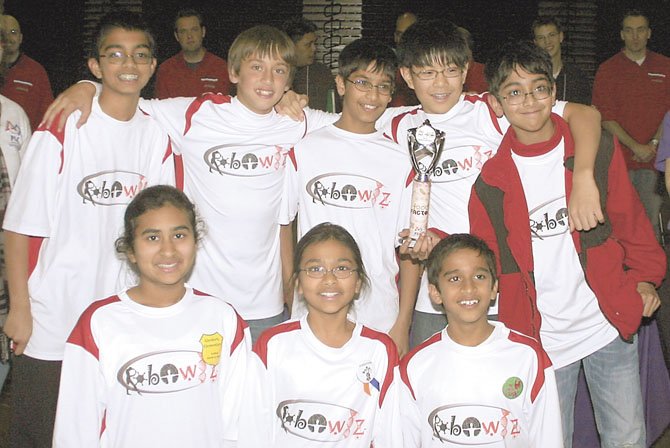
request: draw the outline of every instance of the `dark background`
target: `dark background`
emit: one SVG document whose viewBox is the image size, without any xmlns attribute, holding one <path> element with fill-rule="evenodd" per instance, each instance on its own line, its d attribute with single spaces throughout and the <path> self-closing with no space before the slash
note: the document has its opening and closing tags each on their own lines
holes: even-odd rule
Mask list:
<svg viewBox="0 0 670 448">
<path fill-rule="evenodd" d="M 420 15 L 448 19 L 469 29 L 475 40 L 475 58 L 484 62 L 489 53 L 506 40 L 528 38 L 530 25 L 538 11 L 538 1 L 525 0 L 507 1 L 461 0 L 363 0 L 363 36 L 380 38 L 391 44 L 396 15 L 404 11 L 412 11 Z M 84 0 L 5 0 L 5 11 L 17 17 L 21 25 L 24 37 L 23 48 L 26 53 L 43 64 L 47 70 L 56 93 L 87 74 L 84 57 L 86 44 L 82 38 L 85 28 Z M 209 50 L 225 57 L 232 40 L 243 29 L 262 23 L 278 26 L 287 18 L 302 13 L 302 0 L 257 1 L 253 0 L 198 0 L 187 2 L 175 0 L 142 0 L 142 6 L 145 17 L 152 27 L 158 43 L 160 62 L 180 50 L 172 34 L 173 17 L 179 8 L 191 6 L 204 12 L 207 31 L 205 43 Z M 631 7 L 641 8 L 649 14 L 653 31 L 649 47 L 653 50 L 670 56 L 670 0 L 644 0 L 629 2 L 599 0 L 591 3 L 597 4 L 598 26 L 593 31 L 597 44 L 597 62 L 602 62 L 620 49 L 619 22 L 621 13 Z M 103 10 L 115 7 L 123 8 L 127 1 L 98 0 L 88 2 Z"/>
</svg>

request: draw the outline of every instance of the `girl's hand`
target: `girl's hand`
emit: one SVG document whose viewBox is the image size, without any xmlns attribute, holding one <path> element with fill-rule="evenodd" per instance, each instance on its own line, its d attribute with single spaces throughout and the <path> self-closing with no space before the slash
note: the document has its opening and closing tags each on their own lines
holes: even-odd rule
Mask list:
<svg viewBox="0 0 670 448">
<path fill-rule="evenodd" d="M 13 351 L 15 355 L 21 355 L 23 352 L 32 334 L 33 322 L 30 307 L 22 307 L 16 306 L 10 308 L 3 330 L 6 335 L 13 341 Z"/>
</svg>

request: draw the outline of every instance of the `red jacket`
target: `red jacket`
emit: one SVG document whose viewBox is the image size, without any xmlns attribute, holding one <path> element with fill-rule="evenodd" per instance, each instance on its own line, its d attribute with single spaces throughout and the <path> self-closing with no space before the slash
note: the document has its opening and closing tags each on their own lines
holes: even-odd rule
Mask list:
<svg viewBox="0 0 670 448">
<path fill-rule="evenodd" d="M 638 329 L 642 315 L 642 300 L 636 290 L 638 283 L 645 281 L 658 285 L 662 281 L 666 267 L 665 254 L 656 241 L 653 230 L 638 197 L 629 180 L 619 144 L 609 133 L 603 132 L 595 166 L 594 176 L 600 192 L 601 204 L 605 204 L 606 223 L 586 232 L 573 231 L 572 236 L 587 282 L 595 294 L 602 312 L 624 339 L 629 339 Z M 499 273 L 499 319 L 509 327 L 538 339 L 541 323 L 534 281 L 534 270 L 528 209 L 519 174 L 511 156 L 511 148 L 520 146 L 511 127 L 504 138 L 496 155 L 486 163 L 473 188 L 469 206 L 471 232 L 483 238 L 497 254 Z M 571 193 L 574 156 L 574 144 L 567 125 L 560 117 L 552 115 L 556 130 L 551 140 L 530 149 L 554 148 L 563 137 L 565 141 L 565 183 L 567 200 Z"/>
</svg>

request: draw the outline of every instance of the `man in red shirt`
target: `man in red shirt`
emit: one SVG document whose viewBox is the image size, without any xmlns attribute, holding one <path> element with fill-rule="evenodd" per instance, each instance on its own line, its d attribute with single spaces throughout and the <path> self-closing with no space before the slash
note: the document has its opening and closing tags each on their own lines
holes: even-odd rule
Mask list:
<svg viewBox="0 0 670 448">
<path fill-rule="evenodd" d="M 202 44 L 206 32 L 201 13 L 192 9 L 183 9 L 178 12 L 175 20 L 174 34 L 182 49 L 181 51 L 161 64 L 157 70 L 155 92 L 155 96 L 160 99 L 175 97 L 195 97 L 207 92 L 228 94 L 230 87 L 227 66 L 225 60 L 207 51 Z"/>
<path fill-rule="evenodd" d="M 41 64 L 21 52 L 20 48 L 22 43 L 23 37 L 19 23 L 13 16 L 6 15 L 2 17 L 2 31 L 4 54 L 2 62 L 6 66 L 5 82 L 0 92 L 3 95 L 18 103 L 24 110 L 29 117 L 32 130 L 36 130 L 47 108 L 54 99 L 50 82 L 46 71 Z"/>
<path fill-rule="evenodd" d="M 639 11 L 634 10 L 624 13 L 620 35 L 624 43 L 623 50 L 601 64 L 595 77 L 592 102 L 602 114 L 603 127 L 615 135 L 623 145 L 624 156 L 631 180 L 639 194 L 647 213 L 657 233 L 659 232 L 658 219 L 661 197 L 656 193 L 657 173 L 654 169 L 653 163 L 660 136 L 662 119 L 670 107 L 670 58 L 664 56 L 647 49 L 647 43 L 652 34 L 648 17 Z"/>
</svg>

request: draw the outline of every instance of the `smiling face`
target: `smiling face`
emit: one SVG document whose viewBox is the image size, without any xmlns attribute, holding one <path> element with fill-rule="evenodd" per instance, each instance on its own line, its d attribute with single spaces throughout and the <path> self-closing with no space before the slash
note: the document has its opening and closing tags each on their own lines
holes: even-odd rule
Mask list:
<svg viewBox="0 0 670 448">
<path fill-rule="evenodd" d="M 470 326 L 487 324 L 487 313 L 490 304 L 497 294 L 497 281 L 495 281 L 485 257 L 476 250 L 468 248 L 464 248 L 455 250 L 447 255 L 442 262 L 437 285 L 429 284 L 429 294 L 431 299 L 435 304 L 443 306 L 447 315 L 449 326 L 453 325 L 463 328 Z"/>
<path fill-rule="evenodd" d="M 467 74 L 467 63 L 464 69 L 461 69 L 454 64 L 450 64 L 446 66 L 439 63 L 435 63 L 431 65 L 425 66 L 400 67 L 401 73 L 408 86 L 413 89 L 425 112 L 431 114 L 443 114 L 447 112 L 456 105 L 463 91 L 463 87 Z M 421 79 L 421 77 L 431 77 L 435 75 L 434 79 Z M 448 74 L 453 74 L 457 76 L 448 76 Z"/>
<path fill-rule="evenodd" d="M 534 30 L 534 41 L 537 46 L 545 50 L 550 56 L 552 60 L 556 58 L 560 59 L 561 55 L 561 44 L 564 38 L 563 32 L 560 32 L 555 25 L 551 24 L 538 26 Z"/>
<path fill-rule="evenodd" d="M 163 290 L 168 291 L 181 288 L 192 269 L 195 261 L 196 247 L 196 240 L 193 228 L 187 212 L 172 205 L 165 205 L 159 208 L 148 210 L 137 218 L 132 248 L 127 254 L 130 262 L 134 264 L 139 273 L 140 281 L 139 286 L 142 290 L 149 291 Z"/>
<path fill-rule="evenodd" d="M 537 74 L 532 74 L 517 66 L 501 84 L 498 96 L 490 95 L 488 99 L 495 113 L 499 116 L 505 115 L 516 134 L 518 140 L 522 143 L 528 145 L 549 140 L 553 136 L 554 126 L 550 118 L 553 105 L 555 101 L 555 86 L 549 81 L 545 75 Z M 523 97 L 520 104 L 509 105 L 513 97 Z M 535 96 L 543 96 L 543 92 L 549 93 L 545 99 L 536 99 Z"/>
<path fill-rule="evenodd" d="M 98 50 L 99 58 L 90 58 L 88 62 L 91 71 L 102 83 L 104 87 L 103 92 L 107 97 L 111 94 L 126 95 L 139 98 L 141 90 L 147 83 L 155 71 L 156 61 L 151 53 L 149 41 L 145 32 L 136 30 L 131 31 L 120 28 L 114 28 L 104 37 Z M 148 64 L 138 64 L 133 57 L 125 57 L 126 55 L 139 55 L 148 56 Z M 123 60 L 115 62 L 114 57 L 109 57 L 118 51 L 124 56 Z"/>
<path fill-rule="evenodd" d="M 314 243 L 305 248 L 300 261 L 300 269 L 302 269 L 298 274 L 298 292 L 305 300 L 310 314 L 339 317 L 345 319 L 352 302 L 360 291 L 362 282 L 357 272 L 351 272 L 347 278 L 338 278 L 333 274 L 332 269 L 347 270 L 358 269 L 353 252 L 343 243 L 336 240 L 330 239 Z M 319 267 L 323 267 L 327 271 L 322 278 L 312 278 L 303 270 L 308 269 L 315 270 Z"/>
<path fill-rule="evenodd" d="M 241 61 L 238 74 L 232 68 L 229 73 L 231 82 L 237 85 L 237 97 L 242 104 L 257 114 L 266 114 L 272 111 L 273 107 L 277 104 L 287 89 L 290 79 L 290 65 L 278 57 L 252 55 Z"/>
<path fill-rule="evenodd" d="M 338 122 L 338 126 L 351 132 L 362 133 L 370 133 L 375 132 L 375 123 L 385 110 L 392 97 L 391 93 L 393 84 L 391 77 L 382 70 L 374 71 L 375 64 L 371 63 L 365 70 L 355 70 L 346 79 L 339 75 L 335 78 L 338 92 L 343 98 L 342 115 Z M 367 85 L 372 84 L 371 90 L 363 91 L 363 84 Z M 389 93 L 380 93 L 380 89 L 375 86 L 382 86 L 382 91 Z"/>
</svg>

